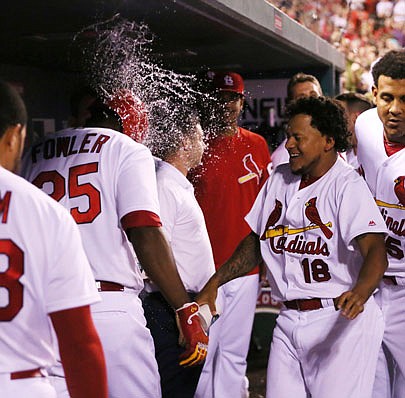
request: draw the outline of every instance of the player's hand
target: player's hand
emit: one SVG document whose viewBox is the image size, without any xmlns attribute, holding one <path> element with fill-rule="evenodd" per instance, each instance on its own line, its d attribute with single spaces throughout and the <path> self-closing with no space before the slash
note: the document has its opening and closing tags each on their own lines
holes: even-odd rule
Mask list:
<svg viewBox="0 0 405 398">
<path fill-rule="evenodd" d="M 218 317 L 218 313 L 216 307 L 216 301 L 218 289 L 218 287 L 214 279 L 212 277 L 197 296 L 196 298 L 196 302 L 201 306 L 206 304 L 210 307 L 211 315 L 214 317 Z"/>
<path fill-rule="evenodd" d="M 345 292 L 337 298 L 336 307 L 341 310 L 341 315 L 351 320 L 356 318 L 364 309 L 364 304 L 367 299 L 362 295 L 356 292 L 352 291 Z"/>
<path fill-rule="evenodd" d="M 186 367 L 200 365 L 204 363 L 207 354 L 208 344 L 208 337 L 202 328 L 198 314 L 199 310 L 199 305 L 195 302 L 184 304 L 182 307 L 176 310 L 177 323 L 180 331 L 179 343 L 185 347 L 185 352 L 180 355 L 180 360 L 179 364 Z"/>
</svg>

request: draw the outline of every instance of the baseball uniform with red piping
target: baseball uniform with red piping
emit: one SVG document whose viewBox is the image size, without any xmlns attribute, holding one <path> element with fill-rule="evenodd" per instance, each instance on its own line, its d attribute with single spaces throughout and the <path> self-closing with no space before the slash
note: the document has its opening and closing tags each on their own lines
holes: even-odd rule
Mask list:
<svg viewBox="0 0 405 398">
<path fill-rule="evenodd" d="M 86 253 L 88 257 L 96 280 L 109 282 L 108 289 L 119 287 L 119 291 L 101 291 L 102 302 L 92 307 L 93 318 L 101 339 L 106 358 L 109 393 L 113 396 L 159 397 L 160 393 L 159 379 L 152 338 L 146 324 L 138 294 L 144 286 L 133 248 L 125 233 L 126 229 L 139 226 L 160 226 L 159 211 L 154 163 L 150 151 L 125 135 L 109 129 L 99 128 L 71 129 L 47 135 L 41 143 L 34 145 L 25 157 L 25 177 L 50 195 L 68 209 L 79 226 Z M 99 281 L 98 288 L 105 290 L 106 284 Z"/>
<path fill-rule="evenodd" d="M 0 395 L 5 398 L 24 397 L 55 397 L 55 391 L 51 386 L 48 379 L 39 377 L 11 380 L 10 373 L 48 367 L 56 362 L 56 351 L 53 344 L 52 328 L 48 314 L 95 303 L 101 301 L 94 284 L 94 279 L 84 251 L 78 229 L 68 212 L 61 206 L 23 179 L 0 167 L 0 180 L 1 184 L 0 201 L 1 210 L 0 218 Z"/>
<path fill-rule="evenodd" d="M 354 238 L 366 233 L 386 233 L 384 222 L 365 183 L 355 170 L 339 157 L 331 169 L 312 184 L 300 189 L 301 176 L 292 174 L 288 164 L 278 166 L 262 189 L 246 219 L 253 231 L 261 237 L 260 245 L 262 256 L 268 268 L 268 277 L 274 299 L 284 302 L 299 299 L 318 298 L 323 307 L 309 311 L 282 308 L 274 331 L 268 367 L 267 397 L 307 397 L 308 392 L 314 397 L 371 397 L 372 387 L 383 330 L 382 315 L 372 296 L 365 305 L 365 310 L 354 320 L 345 319 L 335 309 L 333 299 L 354 286 L 363 261 Z"/>
<path fill-rule="evenodd" d="M 405 171 L 405 146 L 384 142 L 384 127 L 378 116 L 376 108 L 364 112 L 357 118 L 355 128 L 358 143 L 357 156 L 366 181 L 373 195 L 388 228 L 388 235 L 386 239 L 387 256 L 389 264 L 385 274 L 388 278 L 384 278 L 375 297 L 383 312 L 385 321 L 385 328 L 383 342 L 383 347 L 390 353 L 397 365 L 394 398 L 405 396 L 405 358 L 403 348 L 405 344 L 405 315 L 403 309 L 405 305 Z M 376 396 L 381 396 L 381 385 L 377 382 L 374 387 Z M 383 374 L 384 370 L 378 370 L 378 375 Z"/>
</svg>

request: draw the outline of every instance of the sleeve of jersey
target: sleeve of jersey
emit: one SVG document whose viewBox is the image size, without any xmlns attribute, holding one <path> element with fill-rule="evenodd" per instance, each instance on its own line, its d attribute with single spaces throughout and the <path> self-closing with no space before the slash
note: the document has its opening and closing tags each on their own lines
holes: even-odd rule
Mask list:
<svg viewBox="0 0 405 398">
<path fill-rule="evenodd" d="M 387 233 L 386 225 L 376 204 L 365 182 L 360 176 L 356 175 L 355 178 L 347 178 L 344 189 L 340 193 L 338 200 L 338 221 L 342 238 L 349 248 L 352 250 L 354 249 L 353 240 L 360 235 L 367 233 Z"/>
<path fill-rule="evenodd" d="M 266 198 L 270 183 L 270 180 L 268 179 L 261 189 L 249 213 L 245 216 L 245 220 L 255 234 L 260 235 L 261 233 L 263 221 L 263 214 Z"/>
<path fill-rule="evenodd" d="M 47 283 L 45 289 L 45 297 L 47 305 L 47 313 L 74 308 L 95 303 L 100 300 L 95 284 L 93 275 L 81 241 L 80 233 L 77 226 L 70 215 L 65 209 L 61 208 L 57 213 L 52 215 L 54 218 L 58 219 L 58 225 L 49 237 L 49 245 L 53 248 L 51 251 L 52 255 L 47 268 Z"/>
<path fill-rule="evenodd" d="M 118 215 L 122 222 L 123 227 L 148 226 L 160 226 L 160 213 L 156 183 L 155 165 L 151 153 L 145 146 L 136 143 L 130 140 L 122 140 L 121 150 L 116 159 L 119 165 L 116 177 L 116 198 Z"/>
</svg>

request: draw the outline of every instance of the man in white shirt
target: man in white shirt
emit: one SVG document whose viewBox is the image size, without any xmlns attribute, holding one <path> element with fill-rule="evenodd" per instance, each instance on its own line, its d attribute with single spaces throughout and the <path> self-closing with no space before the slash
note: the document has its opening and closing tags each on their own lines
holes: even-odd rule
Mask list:
<svg viewBox="0 0 405 398">
<path fill-rule="evenodd" d="M 164 232 L 171 246 L 178 271 L 184 286 L 192 298 L 199 292 L 215 271 L 213 256 L 202 210 L 195 199 L 193 186 L 186 178 L 189 169 L 199 164 L 204 150 L 203 133 L 197 117 L 184 111 L 175 118 L 162 115 L 153 119 L 148 141 L 153 154 L 162 159 L 156 161 L 158 194 L 160 205 L 160 214 Z M 158 363 L 163 397 L 193 397 L 203 366 L 179 367 L 178 358 L 183 349 L 178 345 L 179 336 L 175 315 L 169 304 L 155 284 L 150 280 L 145 283 L 145 290 L 142 295 L 145 314 L 155 345 L 155 355 Z"/>
</svg>

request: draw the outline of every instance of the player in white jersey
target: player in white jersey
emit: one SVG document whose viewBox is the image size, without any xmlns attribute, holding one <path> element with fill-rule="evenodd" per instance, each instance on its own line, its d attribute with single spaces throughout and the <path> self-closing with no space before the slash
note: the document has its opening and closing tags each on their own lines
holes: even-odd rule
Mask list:
<svg viewBox="0 0 405 398">
<path fill-rule="evenodd" d="M 92 315 L 101 338 L 106 356 L 109 394 L 114 397 L 159 397 L 161 393 L 157 366 L 154 356 L 153 342 L 146 323 L 138 294 L 144 287 L 135 253 L 143 267 L 160 288 L 172 307 L 176 309 L 187 345 L 181 359 L 181 364 L 199 363 L 205 359 L 207 338 L 200 325 L 199 320 L 194 317 L 187 323 L 194 306 L 188 304 L 189 298 L 177 272 L 170 249 L 161 229 L 154 164 L 150 151 L 127 136 L 109 128 L 70 129 L 47 135 L 43 141 L 33 146 L 27 154 L 24 176 L 66 207 L 78 224 L 89 260 L 103 301 L 92 307 Z M 120 128 L 117 114 L 97 100 L 89 109 L 91 116 L 87 121 L 87 125 Z"/>
<path fill-rule="evenodd" d="M 27 118 L 24 104 L 16 92 L 4 82 L 0 83 L 0 240 L 0 397 L 5 398 L 25 397 L 38 398 L 56 397 L 56 392 L 49 382 L 44 369 L 56 362 L 56 354 L 53 345 L 50 319 L 55 328 L 70 393 L 75 397 L 107 397 L 105 364 L 101 344 L 91 318 L 89 305 L 100 300 L 94 285 L 94 281 L 89 264 L 85 255 L 77 227 L 66 210 L 23 179 L 9 172 L 16 171 L 23 148 Z"/>
<path fill-rule="evenodd" d="M 267 377 L 267 396 L 274 398 L 313 398 L 370 397 L 383 330 L 382 314 L 371 295 L 380 282 L 387 265 L 384 243 L 385 224 L 364 181 L 353 168 L 346 164 L 337 154 L 349 147 L 344 110 L 334 100 L 322 98 L 302 98 L 288 107 L 287 149 L 290 155 L 290 162 L 277 168 L 262 189 L 246 219 L 254 232 L 244 239 L 228 262 L 217 271 L 198 298 L 199 303 L 208 302 L 214 310 L 212 299 L 218 286 L 248 271 L 254 258 L 262 257 L 268 268 L 269 280 L 274 298 L 284 304 L 278 317 L 270 352 Z"/>
<path fill-rule="evenodd" d="M 335 99 L 338 100 L 345 109 L 348 121 L 348 130 L 350 134 L 350 140 L 351 148 L 345 152 L 340 155 L 353 167 L 360 172 L 357 157 L 357 142 L 354 130 L 355 122 L 358 116 L 363 112 L 373 107 L 370 100 L 365 96 L 358 93 L 351 93 L 343 93 L 336 96 Z"/>
<path fill-rule="evenodd" d="M 390 51 L 374 65 L 372 72 L 374 81 L 373 94 L 377 108 L 361 114 L 357 120 L 355 128 L 358 142 L 358 158 L 368 185 L 374 197 L 388 228 L 388 235 L 386 243 L 389 265 L 376 296 L 377 303 L 381 306 L 385 321 L 385 329 L 383 343 L 383 348 L 396 363 L 397 376 L 394 383 L 393 396 L 397 398 L 405 396 L 405 336 L 404 332 L 405 324 L 405 315 L 403 311 L 405 301 L 405 148 L 405 50 Z M 384 397 L 380 392 L 376 390 L 375 397 Z"/>
<path fill-rule="evenodd" d="M 159 118 L 155 118 L 149 133 L 150 138 L 148 144 L 153 154 L 160 158 L 156 164 L 158 195 L 164 232 L 172 248 L 179 274 L 190 296 L 194 298 L 215 271 L 213 255 L 202 211 L 194 195 L 193 185 L 186 178 L 189 169 L 199 164 L 204 150 L 203 133 L 197 117 L 187 108 L 183 106 L 176 112 L 177 107 L 171 106 L 166 113 L 162 108 Z M 154 340 L 157 361 L 161 378 L 162 396 L 169 398 L 176 397 L 193 398 L 201 372 L 202 366 L 184 368 L 179 366 L 177 359 L 181 349 L 178 344 L 179 335 L 174 314 L 166 300 L 152 281 L 146 281 L 142 299 L 146 319 Z"/>
</svg>

